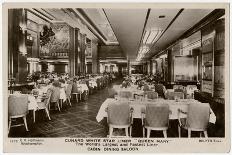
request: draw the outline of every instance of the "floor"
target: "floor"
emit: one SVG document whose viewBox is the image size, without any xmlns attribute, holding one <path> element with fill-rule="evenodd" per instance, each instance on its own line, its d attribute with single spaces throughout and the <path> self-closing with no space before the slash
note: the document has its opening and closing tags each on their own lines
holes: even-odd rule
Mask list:
<svg viewBox="0 0 232 155">
<path fill-rule="evenodd" d="M 88 137 L 107 137 L 108 133 L 108 128 L 107 124 L 106 119 L 100 122 L 96 122 L 96 116 L 101 105 L 105 100 L 107 98 L 113 96 L 112 86 L 115 84 L 120 84 L 123 80 L 118 80 L 114 82 L 114 83 L 103 89 L 95 91 L 95 93 L 89 96 L 88 100 L 84 102 L 76 103 L 74 99 L 72 102 L 72 107 L 66 106 L 61 112 L 55 111 L 50 111 L 51 119 L 50 121 L 47 119 L 44 111 L 40 111 L 36 112 L 36 123 L 33 123 L 32 114 L 30 112 L 27 118 L 28 126 L 30 131 L 26 132 L 24 126 L 12 128 L 9 134 L 9 137 L 83 137 L 81 138 Z M 142 128 L 140 119 L 135 119 L 134 122 L 132 132 L 132 137 L 142 137 Z M 177 127 L 178 123 L 177 121 L 173 121 L 169 123 L 168 137 L 178 137 L 178 132 Z M 162 132 L 156 131 L 151 133 L 151 137 L 163 137 Z M 118 129 L 114 131 L 114 135 L 125 135 L 123 130 Z M 214 136 L 214 126 L 210 126 L 209 130 L 208 132 L 209 136 Z M 183 131 L 182 135 L 185 137 L 187 136 L 187 132 Z M 197 137 L 200 135 L 197 133 L 193 133 L 192 136 Z"/>
</svg>

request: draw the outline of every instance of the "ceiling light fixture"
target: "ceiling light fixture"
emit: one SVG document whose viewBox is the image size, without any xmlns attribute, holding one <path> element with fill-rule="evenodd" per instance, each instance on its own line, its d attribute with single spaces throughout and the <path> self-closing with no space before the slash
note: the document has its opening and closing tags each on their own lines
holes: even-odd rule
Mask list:
<svg viewBox="0 0 232 155">
<path fill-rule="evenodd" d="M 146 31 L 145 35 L 143 39 L 143 44 L 153 44 L 161 34 L 163 30 L 162 30 L 156 29 L 158 30 L 154 30 Z M 149 34 L 149 35 L 146 34 L 150 33 Z"/>
<path fill-rule="evenodd" d="M 157 40 L 161 34 L 162 34 L 163 30 L 157 29 L 147 29 L 149 30 L 145 30 L 142 42 L 142 45 L 140 45 L 141 47 L 139 49 L 136 61 L 139 61 L 144 58 L 146 54 L 150 51 L 149 45 L 150 45 L 157 41 Z"/>
</svg>

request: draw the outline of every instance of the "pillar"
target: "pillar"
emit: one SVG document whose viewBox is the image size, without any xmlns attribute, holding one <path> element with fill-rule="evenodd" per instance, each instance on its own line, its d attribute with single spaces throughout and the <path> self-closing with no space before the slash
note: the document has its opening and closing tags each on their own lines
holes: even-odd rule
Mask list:
<svg viewBox="0 0 232 155">
<path fill-rule="evenodd" d="M 80 59 L 80 41 L 79 43 L 80 39 L 80 30 L 77 28 L 75 28 L 74 31 L 74 53 L 73 58 L 74 56 L 73 60 L 74 58 L 74 75 L 78 75 L 80 70 L 80 61 L 79 63 Z"/>
<path fill-rule="evenodd" d="M 78 62 L 80 59 L 80 64 L 78 65 L 81 65 L 77 67 L 79 67 L 78 74 L 81 75 L 85 75 L 86 73 L 86 69 L 85 64 L 86 66 L 85 62 L 86 62 L 85 58 L 86 42 L 86 34 L 83 34 L 79 33 L 80 37 L 79 46 L 80 51 L 78 57 L 79 55 Z"/>
<path fill-rule="evenodd" d="M 27 19 L 26 14 L 26 10 L 22 9 L 9 9 L 8 12 L 8 58 L 9 68 L 8 73 L 9 77 L 13 77 L 16 79 L 16 83 L 25 83 L 27 78 L 28 71 L 27 64 L 27 57 L 26 38 L 27 34 L 26 27 L 26 21 Z"/>
<path fill-rule="evenodd" d="M 74 32 L 74 28 L 70 27 L 69 28 L 70 34 L 69 32 L 70 37 L 70 41 L 69 54 L 69 64 L 68 62 L 69 70 L 69 76 L 71 77 L 75 75 L 75 48 L 74 50 L 75 44 L 75 37 L 74 39 L 75 35 Z"/>
<path fill-rule="evenodd" d="M 92 45 L 91 44 L 92 50 L 92 73 L 95 74 L 99 73 L 100 68 L 98 58 L 98 46 L 96 41 L 95 43 L 92 39 L 91 43 Z"/>
<path fill-rule="evenodd" d="M 127 59 L 127 75 L 130 75 L 131 74 L 130 67 L 130 61 L 131 60 Z"/>
<path fill-rule="evenodd" d="M 167 79 L 169 84 L 170 82 L 170 84 L 174 82 L 174 77 L 173 73 L 174 75 L 173 68 L 173 59 L 172 50 L 169 49 L 167 53 L 168 53 L 167 60 L 168 58 L 168 78 Z"/>
</svg>

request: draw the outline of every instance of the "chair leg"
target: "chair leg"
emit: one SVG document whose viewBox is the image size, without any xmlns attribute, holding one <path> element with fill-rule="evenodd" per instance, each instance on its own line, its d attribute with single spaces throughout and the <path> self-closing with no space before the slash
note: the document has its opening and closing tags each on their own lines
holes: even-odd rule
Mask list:
<svg viewBox="0 0 232 155">
<path fill-rule="evenodd" d="M 70 99 L 70 97 L 68 97 L 67 100 L 68 103 L 69 101 L 69 105 L 72 106 Z"/>
<path fill-rule="evenodd" d="M 181 136 L 181 128 L 178 124 L 178 135 L 180 139 Z"/>
<path fill-rule="evenodd" d="M 49 119 L 50 121 L 51 119 L 49 113 L 49 111 L 46 107 L 45 110 L 45 111 Z"/>
<path fill-rule="evenodd" d="M 62 110 L 63 103 L 63 99 L 60 99 L 60 107 Z"/>
<path fill-rule="evenodd" d="M 167 138 L 167 130 L 163 130 L 164 139 L 165 138 Z"/>
<path fill-rule="evenodd" d="M 8 129 L 8 134 L 9 134 L 11 126 L 11 119 L 10 117 Z"/>
<path fill-rule="evenodd" d="M 127 137 L 129 137 L 128 128 L 129 127 L 125 128 L 126 136 Z"/>
<path fill-rule="evenodd" d="M 55 102 L 57 103 L 58 110 L 61 111 L 60 109 L 59 102 L 60 101 Z"/>
<path fill-rule="evenodd" d="M 109 138 L 111 138 L 113 134 L 113 128 L 111 127 L 109 127 Z"/>
<path fill-rule="evenodd" d="M 75 94 L 77 103 L 78 103 L 78 94 Z"/>
<path fill-rule="evenodd" d="M 208 138 L 208 134 L 207 131 L 204 131 L 204 134 L 205 138 Z"/>
<path fill-rule="evenodd" d="M 36 120 L 35 116 L 36 118 L 36 112 L 37 111 L 33 110 L 33 120 L 35 124 L 35 118 Z"/>
<path fill-rule="evenodd" d="M 188 129 L 188 138 L 191 138 L 191 131 L 192 130 Z"/>
<path fill-rule="evenodd" d="M 27 125 L 26 116 L 23 117 L 23 118 L 26 130 L 27 131 L 29 131 Z"/>
<path fill-rule="evenodd" d="M 150 134 L 151 130 L 149 129 L 147 129 L 147 138 L 150 138 Z"/>
<path fill-rule="evenodd" d="M 202 132 L 200 132 L 200 138 L 202 138 Z"/>
</svg>

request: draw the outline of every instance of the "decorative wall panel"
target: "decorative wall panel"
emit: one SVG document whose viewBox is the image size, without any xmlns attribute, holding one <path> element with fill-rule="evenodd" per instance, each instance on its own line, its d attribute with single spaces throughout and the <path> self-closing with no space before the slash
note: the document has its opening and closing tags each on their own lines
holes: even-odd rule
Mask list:
<svg viewBox="0 0 232 155">
<path fill-rule="evenodd" d="M 51 25 L 52 31 L 56 34 L 48 39 L 50 39 L 50 41 L 48 43 L 43 46 L 40 46 L 40 56 L 42 57 L 46 56 L 57 57 L 67 57 L 69 52 L 70 41 L 69 30 L 69 26 L 65 24 L 53 24 Z"/>
</svg>

